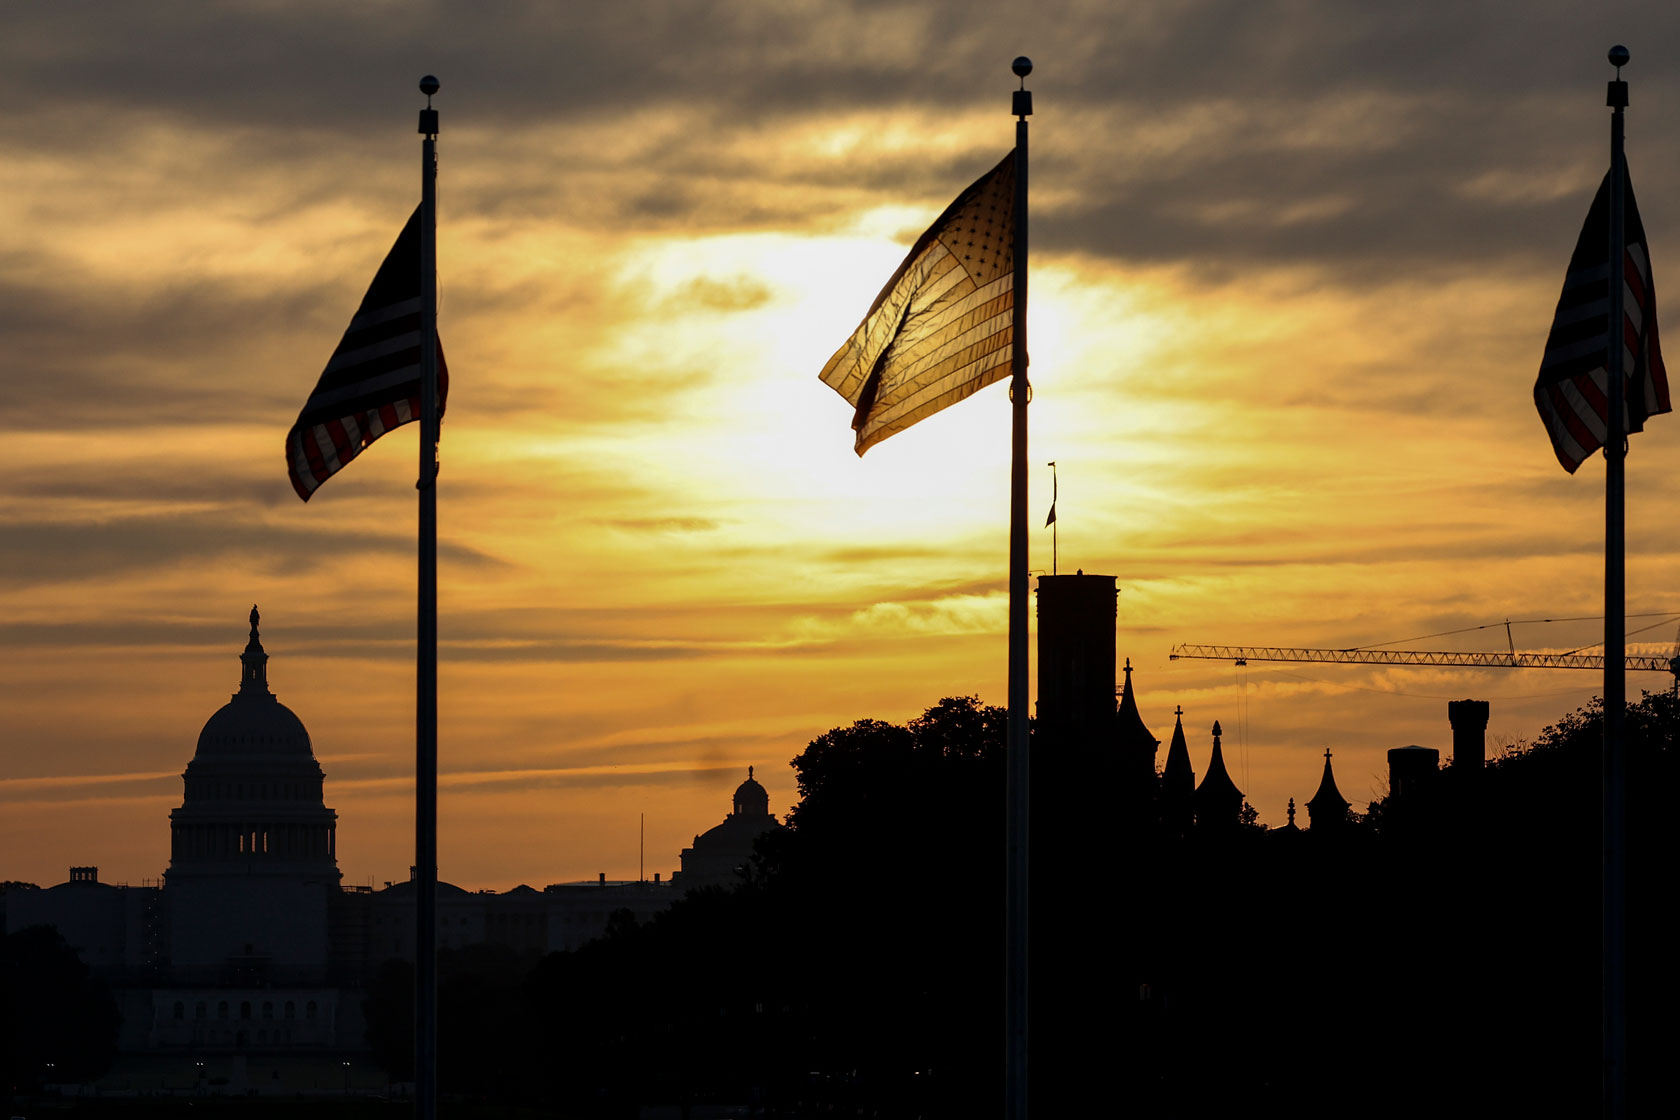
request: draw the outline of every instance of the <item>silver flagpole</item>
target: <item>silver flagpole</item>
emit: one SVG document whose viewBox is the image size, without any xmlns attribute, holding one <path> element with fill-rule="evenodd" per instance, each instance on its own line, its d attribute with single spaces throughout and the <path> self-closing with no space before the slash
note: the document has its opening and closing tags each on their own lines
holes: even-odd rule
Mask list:
<svg viewBox="0 0 1680 1120">
<path fill-rule="evenodd" d="M 1602 762 L 1603 791 L 1602 976 L 1603 1114 L 1609 1120 L 1621 1120 L 1626 1114 L 1626 911 L 1625 636 L 1624 492 L 1626 441 L 1625 436 L 1624 302 L 1626 170 L 1624 156 L 1624 109 L 1628 102 L 1627 82 L 1620 80 L 1620 68 L 1630 60 L 1627 48 L 1617 45 L 1607 53 L 1617 77 L 1608 84 L 1607 104 L 1612 108 L 1608 263 L 1609 313 L 1607 348 L 1608 413 L 1604 453 L 1606 458 L 1605 635 L 1604 687 L 1605 735 Z"/>
<path fill-rule="evenodd" d="M 416 1117 L 420 1120 L 436 1120 L 438 1098 L 437 1061 L 436 892 L 437 875 L 437 671 L 436 480 L 438 469 L 439 424 L 437 403 L 436 164 L 437 111 L 431 107 L 431 97 L 440 88 L 437 78 L 427 75 L 419 84 L 428 101 L 419 118 L 419 132 L 423 135 L 421 249 L 422 288 L 421 349 L 422 410 L 417 489 L 419 494 L 416 725 L 416 889 L 415 1055 Z"/>
<path fill-rule="evenodd" d="M 1024 79 L 1033 70 L 1029 58 L 1017 57 L 1011 66 L 1022 86 L 1013 94 L 1012 112 L 1016 115 L 1013 275 L 1012 377 L 1010 391 L 1013 410 L 1012 436 L 1006 821 L 1006 1042 L 1005 1087 L 1007 1120 L 1025 1120 L 1028 1113 L 1028 875 L 1029 864 L 1028 629 L 1027 408 L 1031 394 L 1027 376 L 1028 157 L 1028 117 L 1032 111 L 1031 92 L 1024 89 Z"/>
</svg>

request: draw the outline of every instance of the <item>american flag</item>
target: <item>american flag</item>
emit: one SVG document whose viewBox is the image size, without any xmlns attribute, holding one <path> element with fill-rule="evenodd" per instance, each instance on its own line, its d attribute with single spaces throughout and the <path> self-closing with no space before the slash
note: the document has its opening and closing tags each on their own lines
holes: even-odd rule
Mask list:
<svg viewBox="0 0 1680 1120">
<path fill-rule="evenodd" d="M 417 207 L 384 260 L 352 320 L 287 437 L 286 456 L 292 486 L 304 502 L 323 483 L 386 431 L 421 417 L 422 272 L 419 211 Z M 447 375 L 440 342 L 438 346 L 438 414 L 441 419 L 447 392 Z"/>
<path fill-rule="evenodd" d="M 1595 197 L 1571 259 L 1534 390 L 1535 402 L 1561 465 L 1571 473 L 1604 442 L 1607 433 L 1610 281 L 1609 257 L 1609 178 L 1607 174 Z M 1622 268 L 1624 322 L 1621 326 L 1625 388 L 1624 432 L 1640 432 L 1647 417 L 1672 410 L 1659 343 L 1654 290 L 1646 240 L 1629 180 L 1627 184 L 1624 210 L 1625 252 Z"/>
<path fill-rule="evenodd" d="M 854 406 L 855 452 L 860 455 L 873 445 L 1004 377 L 1010 370 L 1014 297 L 1013 261 L 1015 158 L 1013 150 L 993 169 L 965 190 L 919 239 L 878 296 L 859 326 L 828 362 L 819 377 Z"/>
</svg>

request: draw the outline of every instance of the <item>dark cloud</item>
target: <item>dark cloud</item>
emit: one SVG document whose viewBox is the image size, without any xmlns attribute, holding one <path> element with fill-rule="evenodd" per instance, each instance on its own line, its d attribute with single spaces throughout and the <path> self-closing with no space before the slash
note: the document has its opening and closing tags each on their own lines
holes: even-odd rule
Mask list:
<svg viewBox="0 0 1680 1120">
<path fill-rule="evenodd" d="M 293 575 L 314 571 L 359 555 L 378 554 L 407 558 L 414 555 L 415 543 L 411 536 L 342 529 L 324 530 L 292 525 L 243 522 L 222 512 L 129 516 L 102 522 L 10 521 L 0 528 L 0 585 L 13 588 L 96 579 L 175 565 L 210 569 L 230 557 L 238 557 L 264 571 Z M 450 541 L 439 541 L 439 558 L 450 563 L 484 566 L 502 563 L 481 550 Z"/>
<path fill-rule="evenodd" d="M 768 287 L 750 277 L 740 276 L 722 278 L 703 276 L 691 280 L 666 300 L 662 309 L 669 313 L 696 310 L 729 312 L 755 309 L 769 302 L 773 295 Z"/>
<path fill-rule="evenodd" d="M 0 427 L 30 431 L 270 419 L 282 429 L 289 425 L 318 372 L 312 359 L 290 387 L 257 377 L 251 357 L 252 344 L 300 331 L 321 339 L 322 364 L 333 343 L 321 291 L 279 292 L 205 280 L 149 291 L 100 284 L 63 262 L 14 253 L 0 259 L 0 334 L 8 345 L 7 391 L 0 399 Z"/>
<path fill-rule="evenodd" d="M 685 661 L 708 658 L 794 653 L 795 646 L 734 642 L 676 642 L 551 640 L 473 644 L 439 639 L 439 662 L 466 663 L 595 663 Z M 346 642 L 291 646 L 290 652 L 300 656 L 337 657 L 373 659 L 411 654 L 412 640 L 405 647 L 401 644 L 369 646 Z M 801 643 L 797 651 L 810 652 L 814 643 Z"/>
<path fill-rule="evenodd" d="M 1173 579 L 1192 571 L 1206 575 L 1226 570 L 1296 568 L 1369 568 L 1382 565 L 1453 564 L 1473 555 L 1481 563 L 1539 558 L 1556 558 L 1593 555 L 1602 551 L 1602 542 L 1546 532 L 1542 529 L 1524 530 L 1485 528 L 1477 524 L 1436 522 L 1413 527 L 1410 531 L 1387 528 L 1349 535 L 1344 539 L 1315 536 L 1310 544 L 1282 537 L 1275 529 L 1201 533 L 1187 537 L 1174 534 L 1136 541 L 1125 569 L 1133 582 Z"/>
<path fill-rule="evenodd" d="M 961 550 L 957 548 L 939 548 L 923 545 L 906 545 L 892 546 L 883 545 L 879 546 L 850 546 L 825 550 L 812 558 L 818 562 L 844 566 L 857 566 L 904 560 L 922 560 L 953 556 Z"/>
<path fill-rule="evenodd" d="M 1212 278 L 1253 262 L 1310 262 L 1337 268 L 1349 286 L 1377 284 L 1398 271 L 1492 260 L 1547 260 L 1567 248 L 1586 204 L 1582 191 L 1514 197 L 1465 189 L 1495 171 L 1518 180 L 1587 175 L 1604 161 L 1603 48 L 1619 33 L 1634 45 L 1635 130 L 1680 113 L 1680 80 L 1645 61 L 1644 46 L 1680 39 L 1680 10 L 1655 4 L 1623 12 L 1554 0 L 1525 5 L 1521 17 L 1494 2 L 1376 6 L 1314 0 L 1241 3 L 981 5 L 953 0 L 914 3 L 669 5 L 652 0 L 581 8 L 532 3 L 418 5 L 396 19 L 388 9 L 334 4 L 211 7 L 182 3 L 30 6 L 9 14 L 0 90 L 42 109 L 7 119 L 8 150 L 58 150 L 149 121 L 217 132 L 279 168 L 302 162 L 300 195 L 331 188 L 332 177 L 312 170 L 391 145 L 419 102 L 411 84 L 423 68 L 442 75 L 446 136 L 467 159 L 495 157 L 496 175 L 457 189 L 471 210 L 521 219 L 587 211 L 624 228 L 759 226 L 809 221 L 835 211 L 836 194 L 860 192 L 935 205 L 984 164 L 984 152 L 788 159 L 775 133 L 838 113 L 965 112 L 996 104 L 999 145 L 1008 141 L 1006 59 L 1020 48 L 1037 57 L 1034 179 L 1046 200 L 1035 213 L 1034 244 L 1048 250 L 1194 264 Z M 1647 141 L 1633 165 L 1652 197 L 1680 187 L 1680 159 Z M 657 112 L 681 113 L 681 130 L 637 140 Z M 600 176 L 634 168 L 639 186 L 615 191 Z M 615 143 L 589 142 L 589 129 L 618 124 Z M 1680 218 L 1657 218 L 1652 238 L 1670 239 Z"/>
</svg>

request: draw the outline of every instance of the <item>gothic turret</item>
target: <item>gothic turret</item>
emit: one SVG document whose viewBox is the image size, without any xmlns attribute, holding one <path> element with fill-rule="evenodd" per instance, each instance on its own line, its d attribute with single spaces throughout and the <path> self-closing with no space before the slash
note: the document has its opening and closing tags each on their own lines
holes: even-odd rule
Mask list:
<svg viewBox="0 0 1680 1120">
<path fill-rule="evenodd" d="M 1124 683 L 1116 717 L 1116 735 L 1122 781 L 1141 791 L 1146 791 L 1154 776 L 1155 758 L 1159 742 L 1142 720 L 1133 690 L 1130 661 L 1127 657 L 1124 668 Z"/>
<path fill-rule="evenodd" d="M 1198 828 L 1224 830 L 1239 825 L 1244 796 L 1227 773 L 1222 754 L 1220 725 L 1217 720 L 1212 727 L 1213 744 L 1209 767 L 1200 785 L 1196 788 L 1193 802 Z"/>
<path fill-rule="evenodd" d="M 1324 753 L 1325 761 L 1320 786 L 1312 798 L 1306 803 L 1311 827 L 1315 830 L 1335 828 L 1347 823 L 1350 804 L 1339 792 L 1335 782 L 1331 762 L 1331 751 L 1327 748 Z"/>
<path fill-rule="evenodd" d="M 1175 710 L 1175 726 L 1161 780 L 1162 825 L 1169 834 L 1182 835 L 1188 832 L 1193 822 L 1194 810 L 1195 776 L 1190 760 L 1182 723 L 1183 710 L 1181 706 Z"/>
</svg>

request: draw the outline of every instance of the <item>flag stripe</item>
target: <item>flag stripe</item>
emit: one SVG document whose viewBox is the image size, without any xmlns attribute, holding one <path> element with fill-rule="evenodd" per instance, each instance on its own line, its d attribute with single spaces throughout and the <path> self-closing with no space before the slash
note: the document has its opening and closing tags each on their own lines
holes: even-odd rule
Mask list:
<svg viewBox="0 0 1680 1120">
<path fill-rule="evenodd" d="M 386 256 L 287 437 L 288 472 L 295 491 L 304 501 L 323 483 L 384 433 L 420 417 L 423 300 L 419 228 L 420 210 L 416 209 Z M 438 412 L 441 420 L 447 394 L 447 372 L 440 343 L 438 347 Z"/>
</svg>

